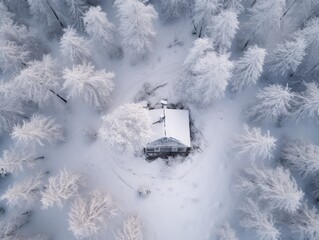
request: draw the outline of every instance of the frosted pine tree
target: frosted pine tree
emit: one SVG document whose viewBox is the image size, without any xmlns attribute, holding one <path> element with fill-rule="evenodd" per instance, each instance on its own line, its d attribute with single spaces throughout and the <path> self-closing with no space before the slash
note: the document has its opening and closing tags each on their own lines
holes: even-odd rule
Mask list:
<svg viewBox="0 0 319 240">
<path fill-rule="evenodd" d="M 290 216 L 288 220 L 288 225 L 289 229 L 293 234 L 298 236 L 298 239 L 304 239 L 315 240 L 319 238 L 319 234 L 318 230 L 319 226 L 319 221 L 318 212 L 316 208 L 314 207 L 310 207 L 306 204 L 304 204 L 298 211 L 296 214 Z"/>
<path fill-rule="evenodd" d="M 74 235 L 78 239 L 89 238 L 93 238 L 100 234 L 107 226 L 110 219 L 117 214 L 117 208 L 110 195 L 99 191 L 95 191 L 89 196 L 88 200 L 81 197 L 75 200 L 73 204 L 69 213 L 69 229 Z"/>
<path fill-rule="evenodd" d="M 156 34 L 154 29 L 153 22 L 157 17 L 157 13 L 151 4 L 146 6 L 141 2 L 137 0 L 116 0 L 114 4 L 117 8 L 117 15 L 120 22 L 120 26 L 119 30 L 122 37 L 122 44 L 128 49 L 131 54 L 132 59 L 137 59 L 145 56 L 151 49 L 153 40 Z"/>
<path fill-rule="evenodd" d="M 247 50 L 241 58 L 234 63 L 234 67 L 232 80 L 230 83 L 232 90 L 236 92 L 241 91 L 244 87 L 248 87 L 256 84 L 263 71 L 263 67 L 266 54 L 266 50 L 258 47 L 259 46 L 252 46 Z"/>
<path fill-rule="evenodd" d="M 0 239 L 6 240 L 8 237 L 9 239 L 7 240 L 14 240 L 16 239 L 12 238 L 11 239 L 9 237 L 17 235 L 22 227 L 29 222 L 31 215 L 31 211 L 24 211 L 26 212 L 22 212 L 14 213 L 12 217 L 11 215 L 10 218 L 6 220 L 2 220 L 0 223 Z"/>
<path fill-rule="evenodd" d="M 14 79 L 14 84 L 17 89 L 24 95 L 25 100 L 30 100 L 38 104 L 42 108 L 47 104 L 53 99 L 61 100 L 66 104 L 66 100 L 57 93 L 57 89 L 59 88 L 59 77 L 56 66 L 55 62 L 50 55 L 45 55 L 41 61 L 33 61 L 29 63 L 27 68 L 23 69 Z"/>
<path fill-rule="evenodd" d="M 271 73 L 275 75 L 280 75 L 284 76 L 289 74 L 291 77 L 295 73 L 297 69 L 302 62 L 306 54 L 305 50 L 307 46 L 305 40 L 301 38 L 298 38 L 292 41 L 286 41 L 282 44 L 278 44 L 274 50 L 269 54 L 267 61 L 267 65 Z"/>
<path fill-rule="evenodd" d="M 93 44 L 98 46 L 101 45 L 102 49 L 105 49 L 111 57 L 115 56 L 119 57 L 121 51 L 119 46 L 116 42 L 116 38 L 115 37 L 116 33 L 114 24 L 109 21 L 105 12 L 101 9 L 100 5 L 95 7 L 92 7 L 85 13 L 83 18 L 85 30 L 90 36 L 93 42 Z"/>
<path fill-rule="evenodd" d="M 281 156 L 281 161 L 288 165 L 291 169 L 296 171 L 303 175 L 303 174 L 307 175 L 311 175 L 315 174 L 319 172 L 319 146 L 312 144 L 306 142 L 302 140 L 294 139 L 296 140 L 291 140 L 287 142 L 282 151 Z"/>
<path fill-rule="evenodd" d="M 275 33 L 279 31 L 281 26 L 280 19 L 284 12 L 285 6 L 285 0 L 269 0 L 265 1 L 257 1 L 254 7 L 250 9 L 250 16 L 247 22 L 243 26 L 242 35 L 243 43 L 243 47 L 246 48 L 249 43 L 265 43 Z"/>
<path fill-rule="evenodd" d="M 222 4 L 218 1 L 220 0 L 195 0 L 194 6 L 193 9 L 193 21 L 194 25 L 199 37 L 201 37 L 206 34 L 206 28 L 209 24 L 212 17 L 218 13 L 222 7 Z"/>
<path fill-rule="evenodd" d="M 65 201 L 73 197 L 78 195 L 78 192 L 81 186 L 83 186 L 85 182 L 82 175 L 80 174 L 67 171 L 65 169 L 60 171 L 57 175 L 49 178 L 48 183 L 45 187 L 45 190 L 41 194 L 41 199 L 42 207 L 46 209 L 55 205 L 61 208 L 63 207 Z"/>
<path fill-rule="evenodd" d="M 231 49 L 230 48 L 234 37 L 236 32 L 239 27 L 239 23 L 237 19 L 237 13 L 233 11 L 229 11 L 225 10 L 227 11 L 222 11 L 217 15 L 212 17 L 212 18 L 208 27 L 207 25 L 207 35 L 209 35 L 211 39 L 213 44 L 219 53 L 224 53 Z"/>
<path fill-rule="evenodd" d="M 137 216 L 130 216 L 124 223 L 122 229 L 117 235 L 116 238 L 116 240 L 143 240 L 142 224 L 140 218 Z"/>
<path fill-rule="evenodd" d="M 88 43 L 88 40 L 78 34 L 75 29 L 69 27 L 65 29 L 64 28 L 64 33 L 61 39 L 60 40 L 60 50 L 62 57 L 68 59 L 71 63 L 75 64 L 79 64 L 90 60 L 92 56 L 92 53 Z"/>
<path fill-rule="evenodd" d="M 85 30 L 84 29 L 83 18 L 84 14 L 88 9 L 89 8 L 86 0 L 66 0 L 66 3 L 69 8 L 69 13 L 72 24 L 69 24 L 73 26 L 74 26 L 81 31 Z"/>
<path fill-rule="evenodd" d="M 68 98 L 82 98 L 86 102 L 96 107 L 101 108 L 105 108 L 109 105 L 110 99 L 110 95 L 114 88 L 114 73 L 103 70 L 96 70 L 92 64 L 88 63 L 84 63 L 80 65 L 74 65 L 72 69 L 66 68 L 63 72 L 63 77 L 65 81 L 62 87 L 67 90 L 68 94 Z"/>
<path fill-rule="evenodd" d="M 250 119 L 255 122 L 260 124 L 265 123 L 275 123 L 279 124 L 282 119 L 290 114 L 289 110 L 290 111 L 295 101 L 295 93 L 291 92 L 291 89 L 287 86 L 285 87 L 277 84 L 273 84 L 266 87 L 258 92 L 256 98 L 253 105 L 248 109 L 247 113 Z"/>
<path fill-rule="evenodd" d="M 34 176 L 25 178 L 23 181 L 15 183 L 8 188 L 5 193 L 1 195 L 0 199 L 2 200 L 6 200 L 8 205 L 11 206 L 22 208 L 28 207 L 32 204 L 37 200 L 38 200 L 40 196 L 40 192 L 44 186 L 42 180 L 44 173 L 38 172 L 40 173 L 35 174 Z"/>
<path fill-rule="evenodd" d="M 24 121 L 22 125 L 17 125 L 13 128 L 12 137 L 17 143 L 21 143 L 22 145 L 27 146 L 31 145 L 32 146 L 37 145 L 44 146 L 45 143 L 49 143 L 52 144 L 64 140 L 64 136 L 63 131 L 60 125 L 56 124 L 55 120 L 50 117 L 48 117 L 41 115 L 37 114 L 32 116 L 29 122 Z"/>
<path fill-rule="evenodd" d="M 217 231 L 217 239 L 220 240 L 239 240 L 235 231 L 231 227 L 229 224 L 230 223 L 226 223 L 219 227 L 219 229 Z"/>
<path fill-rule="evenodd" d="M 258 204 L 251 199 L 248 198 L 240 209 L 242 214 L 240 222 L 240 225 L 244 227 L 252 230 L 256 232 L 258 239 L 263 240 L 278 240 L 280 235 L 280 233 L 277 228 L 276 230 L 275 223 L 273 216 L 267 211 L 262 210 L 258 205 Z"/>
<path fill-rule="evenodd" d="M 4 40 L 0 40 L 0 69 L 4 72 L 18 72 L 24 67 L 28 65 L 26 64 L 29 60 L 30 52 L 26 50 L 24 46 L 19 46 L 15 43 L 11 41 Z"/>
<path fill-rule="evenodd" d="M 234 11 L 238 13 L 242 12 L 244 9 L 243 4 L 243 0 L 224 0 L 223 3 L 224 1 L 223 6 L 224 4 L 224 9 L 228 9 Z"/>
<path fill-rule="evenodd" d="M 188 10 L 189 6 L 189 1 L 185 0 L 161 0 L 161 10 L 163 18 L 167 21 L 169 21 L 173 19 L 176 19 L 180 17 Z"/>
<path fill-rule="evenodd" d="M 13 147 L 8 150 L 4 150 L 1 157 L 0 162 L 0 175 L 4 175 L 9 174 L 16 175 L 24 170 L 26 167 L 31 168 L 36 167 L 34 166 L 38 164 L 39 160 L 44 159 L 44 157 L 42 156 L 36 156 L 36 153 L 31 149 L 24 149 L 16 147 Z"/>
<path fill-rule="evenodd" d="M 319 119 L 319 90 L 318 86 L 315 82 L 311 82 L 309 83 L 305 83 L 305 85 L 306 89 L 299 94 L 296 95 L 296 101 L 294 106 L 293 107 L 291 116 L 294 120 L 298 122 L 302 120 L 315 121 L 316 123 Z"/>
<path fill-rule="evenodd" d="M 254 164 L 251 168 L 247 168 L 243 171 L 240 174 L 237 181 L 236 187 L 246 195 L 254 196 L 260 201 L 269 208 L 273 210 L 274 209 L 283 210 L 289 213 L 294 213 L 301 207 L 301 203 L 304 195 L 302 191 L 298 186 L 296 182 L 292 177 L 289 170 L 287 168 L 286 170 L 281 167 L 277 167 L 276 169 L 257 168 Z"/>
<path fill-rule="evenodd" d="M 125 104 L 119 107 L 112 112 L 102 117 L 102 126 L 99 130 L 99 134 L 109 148 L 116 151 L 116 152 L 134 154 L 139 153 L 148 142 L 152 134 L 151 125 L 152 124 L 150 116 L 148 110 L 144 108 L 141 104 L 132 103 L 130 104 Z"/>
<path fill-rule="evenodd" d="M 234 140 L 234 147 L 236 158 L 247 158 L 251 161 L 269 159 L 272 157 L 272 153 L 276 147 L 276 138 L 271 136 L 269 131 L 267 131 L 267 134 L 262 134 L 261 128 L 250 128 L 246 125 L 244 125 L 244 134 L 237 136 Z"/>
</svg>

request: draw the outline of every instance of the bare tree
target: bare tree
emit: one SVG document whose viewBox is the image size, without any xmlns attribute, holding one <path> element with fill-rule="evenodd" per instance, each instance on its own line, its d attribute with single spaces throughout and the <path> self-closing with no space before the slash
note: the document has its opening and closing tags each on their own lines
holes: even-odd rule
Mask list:
<svg viewBox="0 0 319 240">
<path fill-rule="evenodd" d="M 257 203 L 252 200 L 253 199 L 248 198 L 240 209 L 242 214 L 240 222 L 240 225 L 244 227 L 252 230 L 256 232 L 257 235 L 259 240 L 278 240 L 280 235 L 280 232 L 276 229 L 274 220 L 272 215 L 268 211 L 264 211 L 259 207 Z"/>
<path fill-rule="evenodd" d="M 254 161 L 258 159 L 261 160 L 268 158 L 268 159 L 272 157 L 272 153 L 276 146 L 276 139 L 270 135 L 270 133 L 268 130 L 266 135 L 262 134 L 261 128 L 250 128 L 246 125 L 244 125 L 244 134 L 236 137 L 234 141 L 234 148 L 237 158 L 247 157 L 249 160 Z"/>
<path fill-rule="evenodd" d="M 22 125 L 17 125 L 15 126 L 11 135 L 14 140 L 19 143 L 26 146 L 33 145 L 37 145 L 44 146 L 45 142 L 52 144 L 64 140 L 64 136 L 63 131 L 60 125 L 57 125 L 54 119 L 41 115 L 33 115 L 29 122 L 24 121 Z"/>
<path fill-rule="evenodd" d="M 81 186 L 83 186 L 85 182 L 81 174 L 69 172 L 64 169 L 60 171 L 57 175 L 49 178 L 48 183 L 45 187 L 45 190 L 41 193 L 42 195 L 41 200 L 43 208 L 46 209 L 55 205 L 62 208 L 65 201 L 77 195 L 79 190 Z"/>
<path fill-rule="evenodd" d="M 95 191 L 90 195 L 89 199 L 77 198 L 73 204 L 69 213 L 69 228 L 77 239 L 87 238 L 91 238 L 95 237 L 101 233 L 106 227 L 110 218 L 117 214 L 117 208 L 109 194 L 105 194 L 99 191 Z"/>
<path fill-rule="evenodd" d="M 131 216 L 124 222 L 122 230 L 117 234 L 116 239 L 117 240 L 143 240 L 142 225 L 140 218 L 137 216 Z"/>
</svg>

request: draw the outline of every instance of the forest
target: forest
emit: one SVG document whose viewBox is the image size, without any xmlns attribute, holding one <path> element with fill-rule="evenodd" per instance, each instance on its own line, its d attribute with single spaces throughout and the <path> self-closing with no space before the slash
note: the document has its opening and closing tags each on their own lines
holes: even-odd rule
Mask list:
<svg viewBox="0 0 319 240">
<path fill-rule="evenodd" d="M 319 237 L 319 0 L 20 0 L 0 0 L 0 239 L 7 240 L 101 239 L 116 240 L 315 240 Z M 175 156 L 148 161 L 143 150 L 153 134 L 151 117 L 144 103 L 154 109 L 163 98 L 173 106 L 190 110 L 192 148 L 188 156 Z"/>
</svg>

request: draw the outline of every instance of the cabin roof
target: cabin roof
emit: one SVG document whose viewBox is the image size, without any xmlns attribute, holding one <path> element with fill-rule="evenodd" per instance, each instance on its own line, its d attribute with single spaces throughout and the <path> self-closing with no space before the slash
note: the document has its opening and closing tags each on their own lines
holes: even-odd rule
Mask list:
<svg viewBox="0 0 319 240">
<path fill-rule="evenodd" d="M 153 134 L 151 138 L 150 143 L 166 137 L 171 139 L 176 140 L 187 147 L 191 147 L 189 120 L 189 110 L 173 109 L 168 109 L 164 107 L 160 109 L 153 109 L 149 110 L 152 122 L 152 126 Z"/>
</svg>

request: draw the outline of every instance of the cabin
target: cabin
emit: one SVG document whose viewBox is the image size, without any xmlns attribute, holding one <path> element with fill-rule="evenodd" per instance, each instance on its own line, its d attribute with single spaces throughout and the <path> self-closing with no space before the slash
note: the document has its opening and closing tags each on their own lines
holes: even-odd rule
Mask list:
<svg viewBox="0 0 319 240">
<path fill-rule="evenodd" d="M 162 157 L 176 155 L 178 154 L 185 155 L 188 153 L 191 148 L 190 127 L 189 114 L 189 110 L 185 109 L 170 109 L 166 107 L 166 104 L 162 104 L 162 108 L 156 109 L 148 109 L 151 117 L 153 134 L 151 139 L 144 149 L 145 152 L 148 157 Z"/>
</svg>

